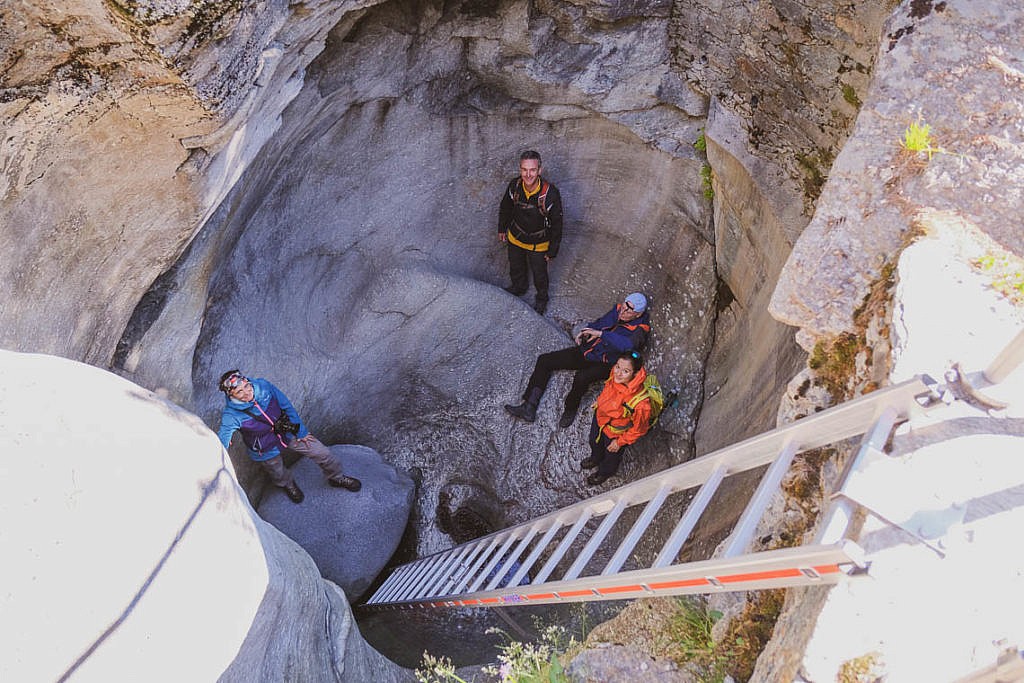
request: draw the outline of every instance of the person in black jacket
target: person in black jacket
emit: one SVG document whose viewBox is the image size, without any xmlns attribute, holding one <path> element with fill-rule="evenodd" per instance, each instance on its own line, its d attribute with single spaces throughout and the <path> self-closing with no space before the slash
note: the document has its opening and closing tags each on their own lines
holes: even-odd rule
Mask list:
<svg viewBox="0 0 1024 683">
<path fill-rule="evenodd" d="M 593 382 L 607 379 L 613 366 L 623 353 L 642 350 L 651 329 L 647 297 L 639 291 L 629 295 L 600 318 L 586 325 L 575 337 L 576 346 L 542 354 L 537 359 L 520 405 L 504 405 L 505 410 L 516 418 L 533 423 L 536 418 L 536 410 L 554 370 L 575 370 L 572 386 L 564 401 L 564 407 L 559 423 L 559 428 L 566 428 L 573 423 L 584 394 Z"/>
<path fill-rule="evenodd" d="M 557 256 L 562 236 L 563 216 L 561 197 L 557 187 L 541 177 L 541 158 L 538 152 L 529 150 L 520 155 L 520 175 L 510 181 L 500 203 L 498 226 L 498 239 L 507 244 L 511 284 L 503 289 L 516 296 L 523 296 L 529 288 L 528 271 L 532 273 L 536 296 L 534 309 L 543 316 L 549 301 L 547 263 Z"/>
</svg>

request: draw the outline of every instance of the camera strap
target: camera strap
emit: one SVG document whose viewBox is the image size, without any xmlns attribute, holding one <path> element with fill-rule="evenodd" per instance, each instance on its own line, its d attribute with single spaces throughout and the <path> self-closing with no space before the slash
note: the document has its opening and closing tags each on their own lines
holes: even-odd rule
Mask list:
<svg viewBox="0 0 1024 683">
<path fill-rule="evenodd" d="M 275 423 L 262 408 L 254 398 L 253 403 L 273 429 Z M 274 432 L 275 436 L 277 436 L 278 440 L 284 448 L 288 447 L 280 435 L 275 430 Z M 259 418 L 249 411 L 245 410 L 246 413 L 257 419 Z M 283 408 L 281 413 L 284 414 Z"/>
</svg>

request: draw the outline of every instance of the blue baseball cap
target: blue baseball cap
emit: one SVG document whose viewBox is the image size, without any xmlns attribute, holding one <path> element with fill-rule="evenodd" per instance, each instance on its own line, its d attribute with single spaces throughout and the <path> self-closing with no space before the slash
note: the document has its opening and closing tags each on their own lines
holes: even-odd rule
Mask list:
<svg viewBox="0 0 1024 683">
<path fill-rule="evenodd" d="M 641 293 L 637 292 L 629 295 L 625 298 L 625 302 L 628 303 L 635 312 L 640 313 L 644 312 L 648 304 L 647 298 Z"/>
</svg>

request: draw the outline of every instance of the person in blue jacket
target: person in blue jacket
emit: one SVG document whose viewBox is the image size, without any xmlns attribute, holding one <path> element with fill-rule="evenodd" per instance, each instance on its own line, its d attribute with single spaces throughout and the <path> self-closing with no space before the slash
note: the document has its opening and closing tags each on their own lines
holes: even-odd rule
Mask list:
<svg viewBox="0 0 1024 683">
<path fill-rule="evenodd" d="M 282 489 L 294 503 L 301 503 L 305 496 L 295 482 L 291 471 L 285 467 L 282 451 L 288 450 L 311 459 L 322 469 L 330 485 L 354 491 L 360 491 L 361 481 L 343 474 L 341 463 L 322 442 L 310 434 L 286 395 L 266 379 L 258 378 L 251 380 L 235 369 L 222 374 L 218 387 L 226 396 L 218 435 L 226 450 L 235 432 L 240 431 L 251 458 L 263 467 L 274 484 Z"/>
<path fill-rule="evenodd" d="M 559 423 L 559 428 L 566 428 L 573 423 L 584 394 L 593 382 L 607 379 L 614 364 L 623 353 L 641 350 L 650 332 L 648 301 L 644 294 L 635 291 L 600 318 L 588 324 L 575 337 L 576 346 L 539 355 L 520 405 L 504 405 L 505 410 L 517 418 L 531 423 L 535 421 L 537 407 L 554 370 L 576 370 L 572 385 L 564 401 L 564 407 Z"/>
</svg>

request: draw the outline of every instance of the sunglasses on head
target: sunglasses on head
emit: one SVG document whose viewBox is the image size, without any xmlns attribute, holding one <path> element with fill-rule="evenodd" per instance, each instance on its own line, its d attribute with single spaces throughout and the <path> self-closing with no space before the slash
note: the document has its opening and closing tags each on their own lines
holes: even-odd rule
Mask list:
<svg viewBox="0 0 1024 683">
<path fill-rule="evenodd" d="M 222 384 L 222 390 L 229 393 L 249 380 L 243 375 L 239 373 L 235 373 L 228 377 Z"/>
</svg>

